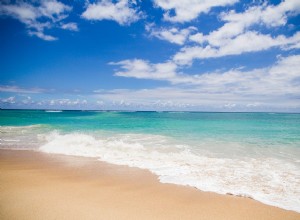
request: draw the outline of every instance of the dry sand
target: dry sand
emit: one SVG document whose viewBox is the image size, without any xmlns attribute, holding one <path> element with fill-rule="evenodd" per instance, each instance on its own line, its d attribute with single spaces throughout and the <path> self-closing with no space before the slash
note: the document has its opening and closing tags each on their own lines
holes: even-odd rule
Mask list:
<svg viewBox="0 0 300 220">
<path fill-rule="evenodd" d="M 13 219 L 41 219 L 45 220 L 50 219 L 140 219 L 198 219 L 228 219 L 232 220 L 239 219 L 244 220 L 248 219 L 260 220 L 264 219 L 279 220 L 300 219 L 300 213 L 289 211 L 266 205 L 251 199 L 237 197 L 204 192 L 188 187 L 159 183 L 156 176 L 145 170 L 107 164 L 97 161 L 96 159 L 50 155 L 35 152 L 23 151 L 0 150 L 0 220 Z"/>
</svg>

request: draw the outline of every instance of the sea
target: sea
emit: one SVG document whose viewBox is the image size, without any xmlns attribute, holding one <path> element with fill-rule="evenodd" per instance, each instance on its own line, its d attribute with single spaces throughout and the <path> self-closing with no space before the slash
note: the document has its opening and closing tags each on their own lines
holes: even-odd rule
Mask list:
<svg viewBox="0 0 300 220">
<path fill-rule="evenodd" d="M 90 157 L 113 164 L 125 165 L 149 170 L 157 176 L 160 182 L 176 184 L 194 187 L 200 190 L 252 198 L 263 203 L 294 211 L 300 212 L 300 114 L 274 113 L 224 113 L 202 112 L 159 112 L 93 111 L 13 110 L 0 110 L 0 149 L 29 150 L 43 152 L 49 154 L 57 154 Z"/>
</svg>

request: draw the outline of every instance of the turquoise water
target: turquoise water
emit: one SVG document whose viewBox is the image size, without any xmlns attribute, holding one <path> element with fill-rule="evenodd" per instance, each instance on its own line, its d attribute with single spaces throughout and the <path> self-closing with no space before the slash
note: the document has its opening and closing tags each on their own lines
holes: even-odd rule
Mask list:
<svg viewBox="0 0 300 220">
<path fill-rule="evenodd" d="M 265 203 L 300 212 L 300 114 L 264 113 L 211 113 L 189 112 L 107 112 L 85 111 L 66 111 L 54 112 L 27 110 L 0 110 L 1 138 L 1 148 L 38 150 L 43 152 L 82 156 L 96 157 L 100 160 L 116 164 L 120 164 L 148 169 L 157 175 L 161 182 L 189 185 L 207 191 L 222 193 L 228 193 L 251 197 Z"/>
<path fill-rule="evenodd" d="M 194 139 L 206 137 L 230 139 L 233 138 L 243 140 L 253 141 L 258 138 L 261 141 L 291 145 L 295 144 L 300 147 L 300 114 L 250 113 L 208 113 L 186 112 L 92 112 L 74 111 L 52 112 L 40 111 L 18 110 L 2 110 L 0 113 L 0 124 L 3 126 L 22 126 L 39 124 L 44 125 L 67 132 L 78 131 L 105 130 L 119 132 L 132 132 L 156 134 L 162 134 L 178 138 L 192 138 Z"/>
</svg>

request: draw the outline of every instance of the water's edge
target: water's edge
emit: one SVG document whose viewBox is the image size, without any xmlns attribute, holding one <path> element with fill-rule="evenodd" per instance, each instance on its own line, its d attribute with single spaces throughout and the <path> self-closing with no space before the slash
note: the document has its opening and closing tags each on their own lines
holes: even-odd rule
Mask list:
<svg viewBox="0 0 300 220">
<path fill-rule="evenodd" d="M 157 181 L 161 183 L 162 184 L 171 184 L 183 186 L 199 190 L 205 193 L 215 193 L 219 195 L 224 195 L 238 197 L 238 198 L 251 199 L 261 203 L 262 204 L 278 208 L 289 211 L 300 213 L 299 211 L 295 210 L 282 208 L 275 205 L 265 203 L 261 201 L 255 199 L 250 196 L 246 195 L 237 195 L 230 193 L 220 193 L 212 191 L 205 191 L 197 188 L 197 187 L 189 185 L 185 185 L 173 183 L 165 182 L 161 181 L 159 176 L 155 173 L 150 170 L 144 168 L 134 167 L 127 165 L 116 164 L 107 162 L 108 161 L 98 160 L 102 163 L 106 163 L 110 165 L 117 166 L 126 166 L 124 167 L 139 169 L 148 171 L 155 176 L 156 176 Z M 27 149 L 22 149 L 14 148 L 16 149 L 1 147 L 0 149 L 0 153 L 2 150 L 9 151 L 25 151 L 37 153 L 42 154 L 49 155 L 49 153 L 43 152 L 39 150 Z M 95 157 L 82 156 L 74 155 L 70 155 L 55 153 L 50 153 L 53 155 L 60 155 L 66 157 L 83 157 L 89 159 L 95 159 Z"/>
</svg>

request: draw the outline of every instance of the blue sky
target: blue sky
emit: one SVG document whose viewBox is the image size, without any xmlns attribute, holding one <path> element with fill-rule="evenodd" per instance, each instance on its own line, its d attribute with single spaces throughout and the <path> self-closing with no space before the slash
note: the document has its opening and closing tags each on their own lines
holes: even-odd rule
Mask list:
<svg viewBox="0 0 300 220">
<path fill-rule="evenodd" d="M 0 104 L 1 108 L 78 109 L 155 110 L 230 111 L 265 111 L 300 112 L 300 0 L 271 1 L 253 0 L 246 1 L 236 0 L 137 0 L 63 1 L 53 0 L 45 1 L 3 0 L 0 4 Z"/>
</svg>

